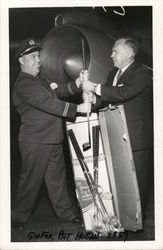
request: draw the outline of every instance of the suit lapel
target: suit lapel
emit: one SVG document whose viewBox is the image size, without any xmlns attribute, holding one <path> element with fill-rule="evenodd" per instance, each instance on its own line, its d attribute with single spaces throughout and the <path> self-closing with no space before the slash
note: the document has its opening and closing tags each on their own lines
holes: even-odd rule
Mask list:
<svg viewBox="0 0 163 250">
<path fill-rule="evenodd" d="M 113 83 L 114 78 L 117 72 L 117 69 L 115 69 L 109 73 L 107 80 L 106 85 L 111 86 Z"/>
<path fill-rule="evenodd" d="M 117 83 L 117 87 L 118 86 L 124 83 L 125 83 L 125 79 L 129 76 L 127 75 L 130 75 L 131 71 L 135 68 L 136 64 L 137 66 L 136 62 L 133 62 L 125 71 L 121 76 L 118 81 Z"/>
</svg>

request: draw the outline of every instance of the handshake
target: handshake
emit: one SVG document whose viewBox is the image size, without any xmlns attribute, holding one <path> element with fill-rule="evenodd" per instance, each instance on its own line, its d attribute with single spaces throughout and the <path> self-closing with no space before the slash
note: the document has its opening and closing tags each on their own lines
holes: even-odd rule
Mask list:
<svg viewBox="0 0 163 250">
<path fill-rule="evenodd" d="M 83 111 L 84 105 L 88 105 L 87 108 L 88 108 L 87 113 L 87 114 L 91 112 L 91 104 L 95 104 L 96 102 L 95 89 L 96 91 L 97 84 L 89 80 L 89 74 L 87 70 L 82 70 L 79 75 L 79 76 L 76 80 L 76 84 L 78 87 L 82 87 L 83 92 L 82 96 L 83 100 L 83 103 L 79 105 L 77 110 L 81 108 L 82 108 L 82 111 L 79 112 L 85 113 Z"/>
<path fill-rule="evenodd" d="M 87 110 L 87 114 L 91 112 L 91 104 L 95 104 L 96 100 L 95 92 L 97 85 L 97 84 L 89 80 L 89 74 L 87 70 L 82 70 L 79 75 L 79 76 L 76 80 L 76 84 L 78 87 L 82 87 L 83 92 L 82 96 L 83 100 L 83 103 L 79 105 L 78 104 L 77 112 L 85 113 L 83 111 L 84 106 Z M 85 107 L 87 104 L 87 108 Z"/>
<path fill-rule="evenodd" d="M 82 98 L 83 96 L 83 102 L 86 103 L 90 103 L 94 104 L 96 102 L 96 98 L 95 93 L 94 95 L 97 85 L 97 84 L 89 80 L 89 74 L 87 70 L 82 70 L 79 75 L 79 78 L 76 79 L 76 85 L 77 83 L 78 87 L 82 87 L 83 93 Z"/>
</svg>

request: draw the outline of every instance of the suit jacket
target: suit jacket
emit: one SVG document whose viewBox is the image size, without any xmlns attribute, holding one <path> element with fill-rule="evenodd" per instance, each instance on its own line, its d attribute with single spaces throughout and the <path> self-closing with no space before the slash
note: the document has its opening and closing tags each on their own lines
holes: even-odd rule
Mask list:
<svg viewBox="0 0 163 250">
<path fill-rule="evenodd" d="M 62 122 L 64 118 L 67 119 L 75 120 L 76 116 L 77 105 L 62 101 L 57 96 L 67 97 L 73 94 L 80 92 L 81 90 L 77 88 L 76 84 L 73 82 L 67 84 L 59 85 L 57 89 L 53 91 L 45 80 L 38 77 L 35 78 L 31 75 L 26 73 L 20 72 L 15 84 L 13 92 L 13 102 L 17 110 L 21 117 L 21 121 L 19 137 L 20 142 L 34 143 L 49 144 L 60 144 L 63 140 L 63 135 Z"/>
<path fill-rule="evenodd" d="M 126 70 L 119 79 L 115 88 L 112 85 L 114 77 L 117 71 L 116 69 L 110 72 L 107 79 L 106 84 L 101 86 L 101 97 L 103 104 L 123 104 L 124 106 L 129 134 L 130 137 L 132 150 L 138 150 L 153 146 L 153 103 L 152 78 L 151 71 L 144 66 L 135 62 L 133 62 Z"/>
</svg>

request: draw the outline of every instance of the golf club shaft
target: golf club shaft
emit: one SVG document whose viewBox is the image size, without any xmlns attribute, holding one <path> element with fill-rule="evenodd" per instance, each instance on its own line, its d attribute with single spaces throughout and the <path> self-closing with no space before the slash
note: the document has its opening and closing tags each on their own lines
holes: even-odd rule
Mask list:
<svg viewBox="0 0 163 250">
<path fill-rule="evenodd" d="M 91 140 L 90 129 L 90 125 L 89 112 L 87 112 L 87 118 L 88 132 L 88 139 L 90 146 L 91 144 Z"/>
</svg>

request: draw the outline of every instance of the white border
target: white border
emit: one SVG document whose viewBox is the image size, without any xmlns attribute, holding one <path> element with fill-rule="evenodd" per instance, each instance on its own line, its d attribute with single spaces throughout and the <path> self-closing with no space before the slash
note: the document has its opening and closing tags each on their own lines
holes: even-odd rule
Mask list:
<svg viewBox="0 0 163 250">
<path fill-rule="evenodd" d="M 154 249 L 163 250 L 163 178 L 163 109 L 163 30 L 163 20 L 162 16 L 163 10 L 163 0 L 106 0 L 105 1 L 99 0 L 73 0 L 69 1 L 57 0 L 0 0 L 0 80 L 0 133 L 1 131 L 0 137 L 1 141 L 0 148 L 0 205 L 0 249 L 67 249 L 118 249 Z M 155 127 L 154 131 L 155 135 L 155 208 L 156 214 L 155 227 L 155 241 L 109 242 L 57 242 L 47 243 L 43 242 L 39 243 L 11 243 L 10 240 L 10 178 L 10 122 L 9 78 L 9 41 L 8 32 L 9 28 L 8 19 L 8 8 L 29 7 L 57 7 L 106 6 L 128 6 L 153 6 L 153 39 L 154 83 L 154 122 Z"/>
</svg>

